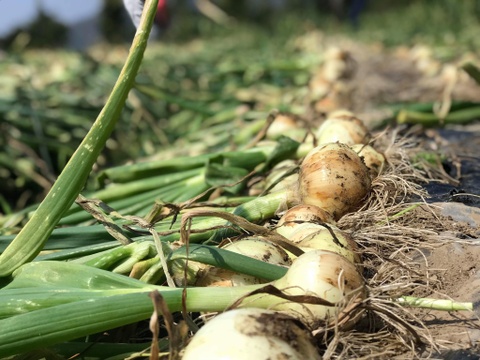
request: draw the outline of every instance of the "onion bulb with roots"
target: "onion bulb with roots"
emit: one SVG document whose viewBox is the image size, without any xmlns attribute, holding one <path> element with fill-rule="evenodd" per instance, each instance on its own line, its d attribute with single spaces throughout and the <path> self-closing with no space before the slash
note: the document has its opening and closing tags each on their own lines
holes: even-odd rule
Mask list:
<svg viewBox="0 0 480 360">
<path fill-rule="evenodd" d="M 285 266 L 289 266 L 291 262 L 289 255 L 280 246 L 257 237 L 249 237 L 230 243 L 223 247 L 224 249 L 260 260 L 267 263 Z M 265 280 L 249 275 L 234 272 L 226 269 L 211 266 L 207 266 L 201 273 L 196 285 L 199 286 L 237 286 L 266 283 Z"/>
<path fill-rule="evenodd" d="M 299 176 L 299 192 L 300 202 L 309 205 L 315 205 L 331 214 L 335 220 L 340 219 L 343 215 L 356 209 L 360 206 L 361 202 L 368 194 L 370 190 L 371 182 L 369 170 L 357 153 L 347 145 L 339 143 L 331 143 L 318 146 L 308 153 L 301 164 Z"/>
<path fill-rule="evenodd" d="M 368 168 L 372 180 L 376 178 L 380 174 L 381 174 L 385 166 L 385 156 L 379 152 L 375 150 L 371 145 L 356 144 L 351 146 L 351 147 L 359 156 L 363 158 L 364 162 Z"/>
<path fill-rule="evenodd" d="M 273 282 L 273 285 L 288 295 L 308 295 L 320 298 L 336 305 L 330 306 L 316 304 L 300 303 L 278 298 L 269 298 L 270 309 L 283 311 L 297 318 L 306 324 L 313 328 L 333 323 L 337 317 L 339 321 L 355 318 L 349 311 L 353 308 L 355 303 L 365 299 L 365 292 L 364 281 L 356 266 L 343 256 L 326 250 L 315 250 L 305 253 L 296 259 L 283 277 Z M 248 306 L 248 297 L 244 303 Z"/>
<path fill-rule="evenodd" d="M 194 336 L 186 348 L 182 360 L 257 360 L 279 359 L 302 360 L 309 359 L 313 360 L 322 359 L 314 343 L 313 336 L 300 321 L 290 316 L 269 310 L 255 308 L 232 309 L 218 315 L 206 323 Z"/>
<path fill-rule="evenodd" d="M 340 142 L 348 145 L 369 143 L 368 142 L 370 138 L 370 134 L 367 128 L 361 120 L 355 117 L 352 113 L 344 111 L 339 111 L 329 116 L 321 125 L 315 133 L 319 144 L 334 142 Z"/>
</svg>

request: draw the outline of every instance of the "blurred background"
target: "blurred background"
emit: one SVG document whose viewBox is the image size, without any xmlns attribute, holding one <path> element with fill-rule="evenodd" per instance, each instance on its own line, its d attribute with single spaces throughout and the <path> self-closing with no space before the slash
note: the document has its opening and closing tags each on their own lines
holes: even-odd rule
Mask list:
<svg viewBox="0 0 480 360">
<path fill-rule="evenodd" d="M 246 141 L 239 129 L 258 131 L 257 120 L 262 122 L 273 108 L 303 116 L 325 112 L 335 106 L 347 107 L 364 115 L 366 119 L 391 116 L 383 112 L 377 117 L 377 110 L 413 102 L 433 102 L 442 98 L 449 71 L 446 62 L 458 62 L 468 58 L 476 59 L 480 45 L 480 0 L 241 0 L 168 0 L 165 17 L 158 22 L 134 89 L 131 93 L 119 123 L 97 164 L 96 169 L 148 157 L 166 158 L 231 148 Z M 0 212 L 9 213 L 41 200 L 92 124 L 105 102 L 125 60 L 135 29 L 120 0 L 0 0 Z M 330 54 L 336 54 L 355 69 L 337 83 L 334 101 L 327 104 L 312 98 L 313 79 Z M 479 96 L 461 76 L 457 86 L 452 94 L 459 99 L 477 101 Z"/>
<path fill-rule="evenodd" d="M 294 26 L 300 30 L 314 26 L 328 31 L 343 32 L 360 32 L 363 37 L 368 37 L 372 40 L 385 41 L 390 44 L 407 43 L 418 41 L 433 40 L 453 43 L 462 37 L 462 42 L 474 42 L 475 27 L 480 19 L 480 0 L 406 0 L 401 2 L 392 0 L 248 0 L 242 1 L 220 0 L 168 0 L 168 29 L 162 34 L 165 39 L 185 40 L 190 37 L 221 31 L 215 25 L 231 27 L 239 23 L 246 23 L 263 28 L 271 28 L 283 23 L 290 32 Z M 0 36 L 2 48 L 7 51 L 16 41 L 30 47 L 46 47 L 59 46 L 82 50 L 100 42 L 118 43 L 130 40 L 133 33 L 133 28 L 120 0 L 85 0 L 81 2 L 54 0 L 0 0 Z"/>
</svg>

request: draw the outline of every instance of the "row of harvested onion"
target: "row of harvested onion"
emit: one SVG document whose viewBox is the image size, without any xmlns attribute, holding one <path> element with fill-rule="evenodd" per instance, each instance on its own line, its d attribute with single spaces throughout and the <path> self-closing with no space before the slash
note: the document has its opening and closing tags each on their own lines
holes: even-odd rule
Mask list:
<svg viewBox="0 0 480 360">
<path fill-rule="evenodd" d="M 363 122 L 350 113 L 342 111 L 332 115 L 321 126 L 316 134 L 321 144 L 310 151 L 303 160 L 298 174 L 291 175 L 283 180 L 299 204 L 285 212 L 276 225 L 275 231 L 304 252 L 299 258 L 266 238 L 252 237 L 229 243 L 223 248 L 272 263 L 289 267 L 286 275 L 270 284 L 283 292 L 283 298 L 269 294 L 256 294 L 245 299 L 240 306 L 247 309 L 230 310 L 213 318 L 195 335 L 185 351 L 184 359 L 212 359 L 275 358 L 279 353 L 294 359 L 315 359 L 320 358 L 307 329 L 313 329 L 340 321 L 345 325 L 352 325 L 358 316 L 345 316 L 354 305 L 366 297 L 365 288 L 361 270 L 361 261 L 356 244 L 349 234 L 336 227 L 336 222 L 345 214 L 356 210 L 369 194 L 372 180 L 383 170 L 385 157 L 366 144 L 371 137 Z M 261 279 L 208 266 L 195 281 L 198 286 L 238 286 L 265 282 Z"/>
</svg>

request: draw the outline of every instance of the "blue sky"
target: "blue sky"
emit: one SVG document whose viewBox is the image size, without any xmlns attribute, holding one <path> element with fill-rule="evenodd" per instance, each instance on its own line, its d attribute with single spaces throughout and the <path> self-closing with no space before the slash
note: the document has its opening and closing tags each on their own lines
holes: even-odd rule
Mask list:
<svg viewBox="0 0 480 360">
<path fill-rule="evenodd" d="M 100 12 L 103 6 L 103 0 L 0 0 L 0 38 L 8 35 L 17 29 L 22 27 L 33 21 L 38 14 L 41 8 L 45 13 L 64 25 L 75 24 L 75 23 L 89 18 Z"/>
</svg>

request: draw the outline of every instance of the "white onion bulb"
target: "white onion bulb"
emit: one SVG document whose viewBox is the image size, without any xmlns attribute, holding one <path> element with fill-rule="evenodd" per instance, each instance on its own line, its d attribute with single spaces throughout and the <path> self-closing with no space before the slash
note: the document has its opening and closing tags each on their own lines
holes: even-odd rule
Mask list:
<svg viewBox="0 0 480 360">
<path fill-rule="evenodd" d="M 278 359 L 301 360 L 320 360 L 321 358 L 315 346 L 311 333 L 297 320 L 289 316 L 269 310 L 255 308 L 233 309 L 218 315 L 204 325 L 194 336 L 186 348 L 182 360 L 263 360 Z"/>
<path fill-rule="evenodd" d="M 318 146 L 308 153 L 301 165 L 299 176 L 299 195 L 302 203 L 311 205 L 315 205 L 331 214 L 335 220 L 338 220 L 341 216 L 358 208 L 362 200 L 366 197 L 370 190 L 371 181 L 368 169 L 358 154 L 347 145 L 339 143 L 330 143 Z"/>
<path fill-rule="evenodd" d="M 349 234 L 331 225 L 331 234 L 330 229 L 324 228 L 313 233 L 309 232 L 305 234 L 301 232 L 296 232 L 292 235 L 293 237 L 297 236 L 302 239 L 298 242 L 298 246 L 305 251 L 309 251 L 306 248 L 331 251 L 343 256 L 351 262 L 355 264 L 360 264 L 361 260 L 358 254 L 358 246 Z M 332 237 L 332 233 L 336 236 Z"/>
<path fill-rule="evenodd" d="M 350 301 L 358 301 L 365 297 L 364 281 L 354 264 L 341 255 L 325 250 L 315 250 L 303 254 L 295 260 L 285 276 L 273 283 L 279 289 L 290 295 L 312 295 L 336 304 L 334 307 L 322 305 L 292 302 L 287 300 L 276 300 L 277 304 L 271 306 L 272 309 L 285 311 L 289 314 L 298 318 L 306 324 L 314 328 L 330 323 L 343 311 L 347 309 Z"/>
<path fill-rule="evenodd" d="M 353 115 L 346 112 L 339 112 L 334 114 L 326 119 L 319 128 L 316 133 L 317 140 L 319 144 L 334 142 L 344 143 L 349 145 L 358 144 L 364 144 L 368 142 L 370 137 L 369 131 L 362 121 Z"/>
<path fill-rule="evenodd" d="M 275 231 L 289 240 L 297 244 L 300 240 L 297 238 L 292 238 L 292 234 L 298 231 L 313 233 L 322 229 L 322 225 L 317 223 L 309 222 L 302 223 L 286 223 L 279 227 L 275 229 Z"/>
<path fill-rule="evenodd" d="M 290 235 L 297 227 L 306 223 L 313 224 L 329 223 L 331 224 L 335 222 L 331 214 L 320 208 L 314 205 L 300 204 L 287 210 L 285 213 L 279 220 L 276 227 L 276 232 L 291 240 Z"/>
</svg>

